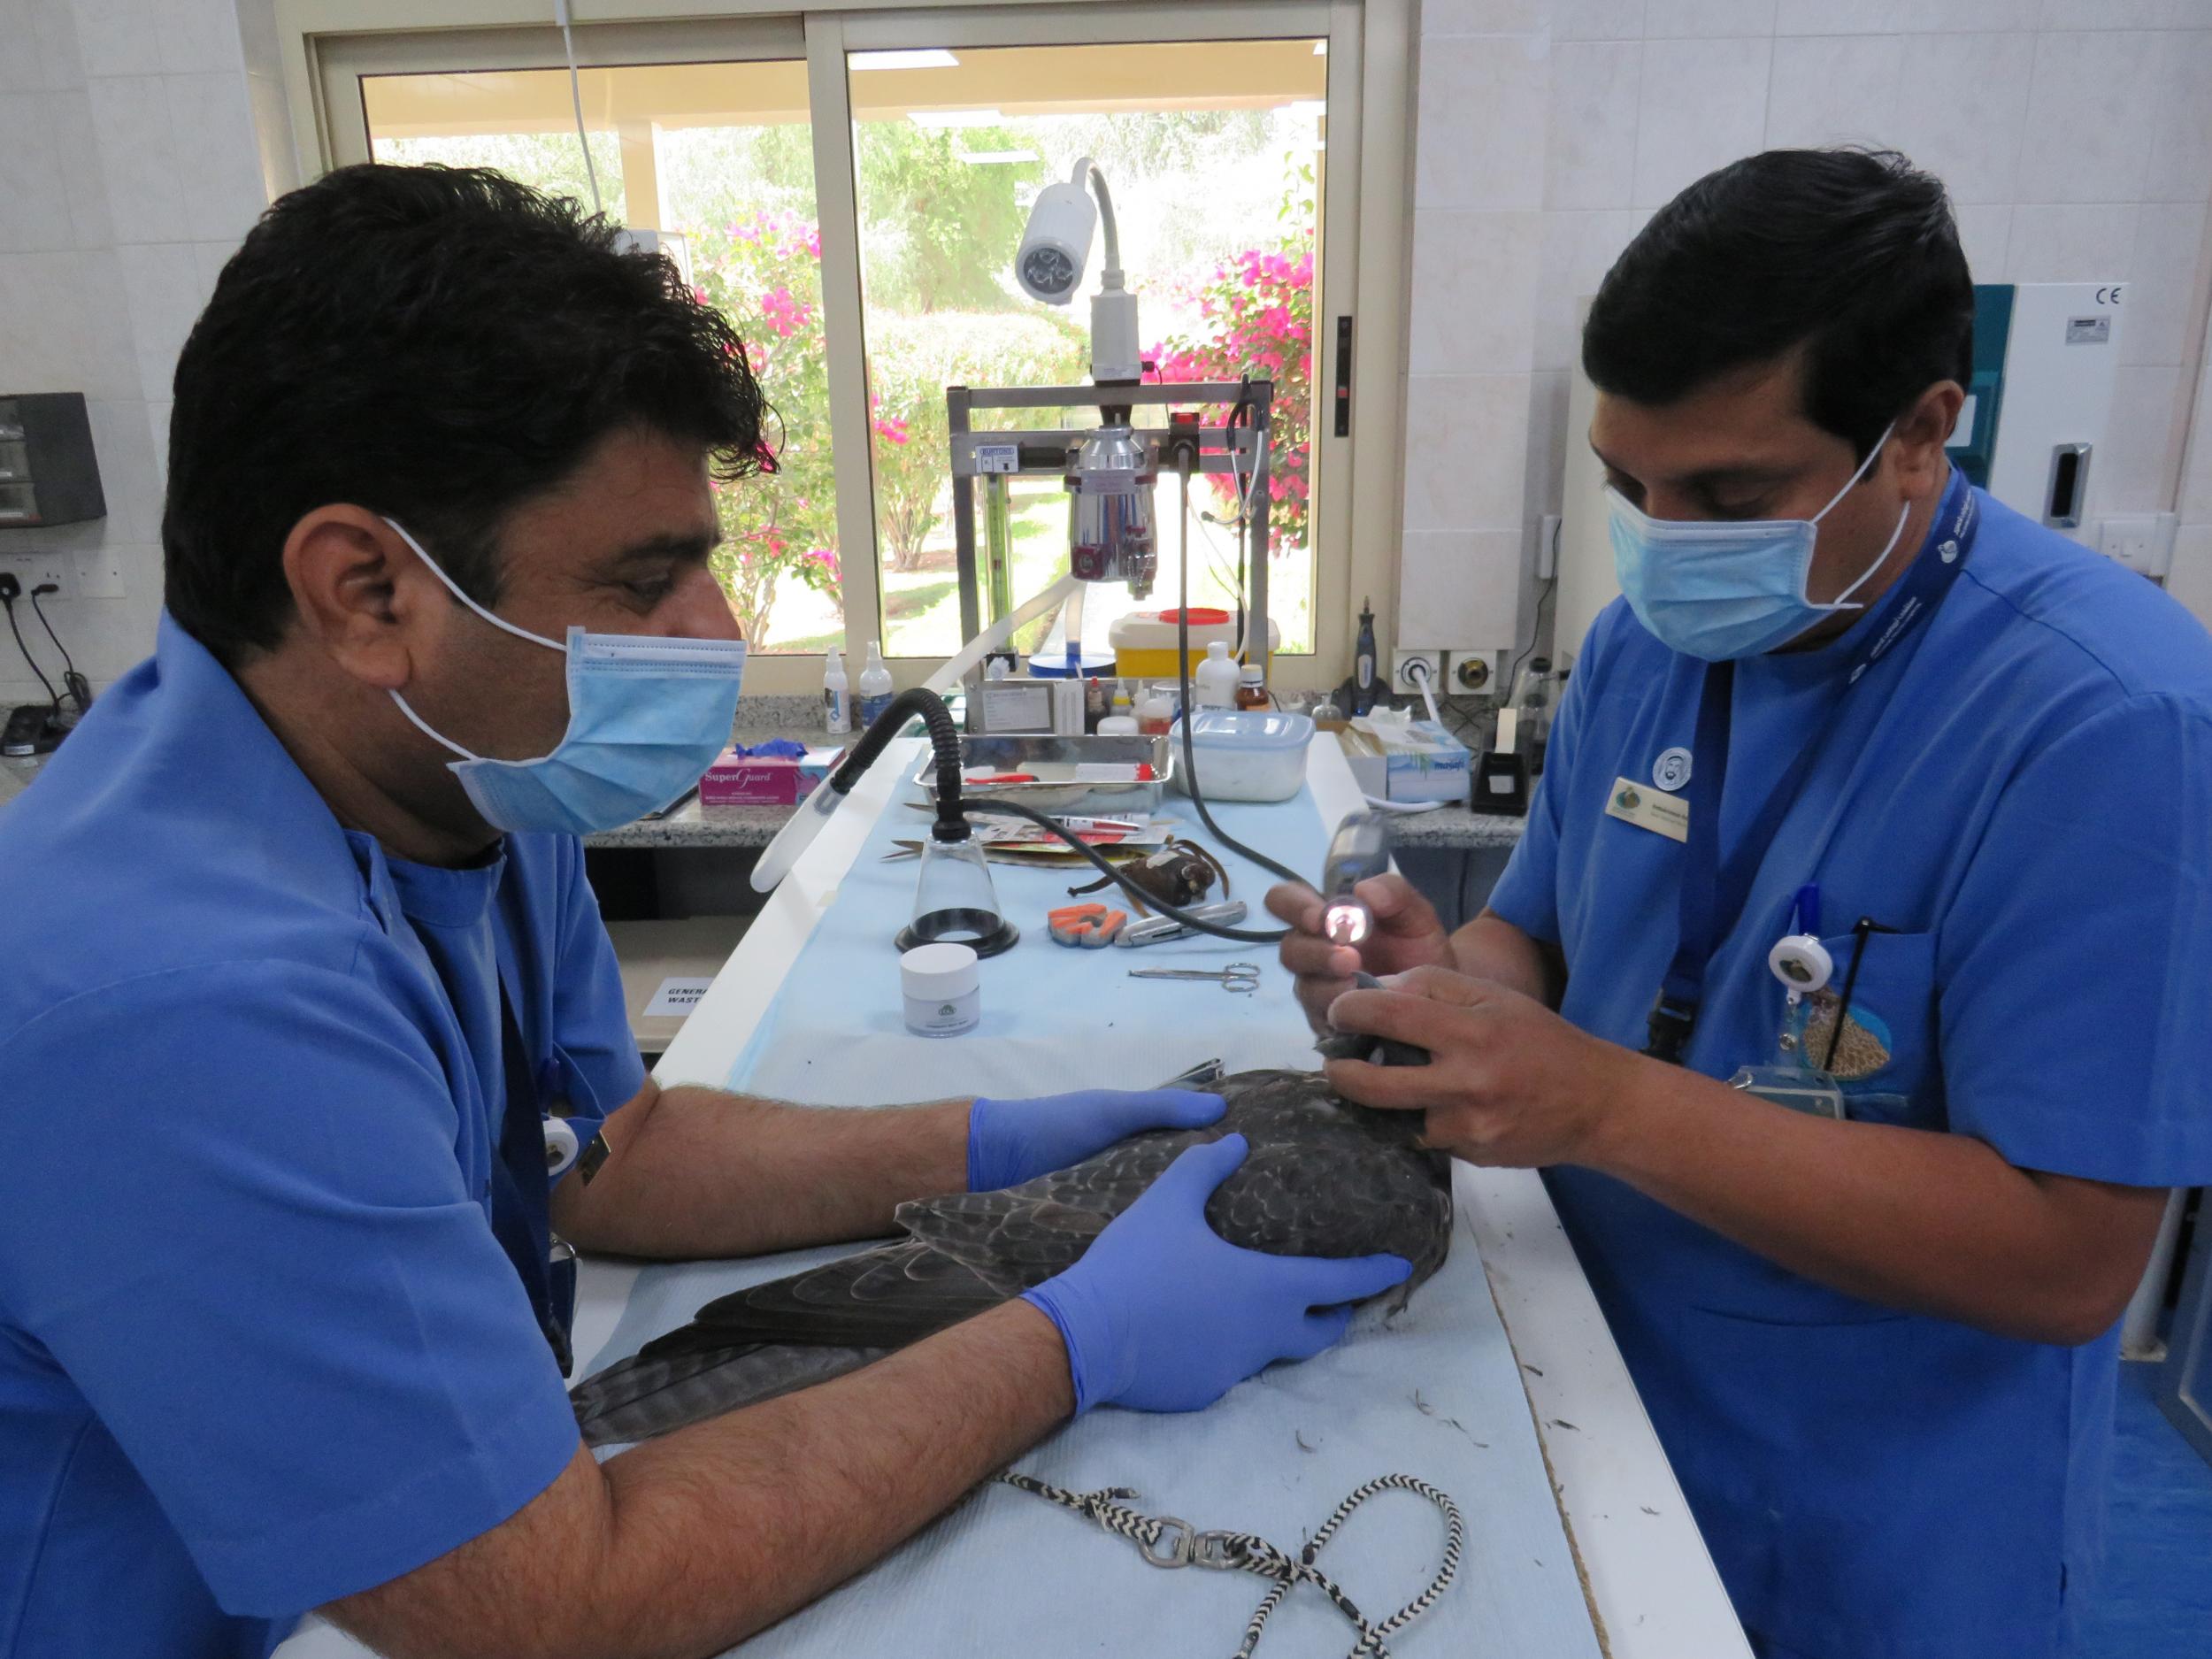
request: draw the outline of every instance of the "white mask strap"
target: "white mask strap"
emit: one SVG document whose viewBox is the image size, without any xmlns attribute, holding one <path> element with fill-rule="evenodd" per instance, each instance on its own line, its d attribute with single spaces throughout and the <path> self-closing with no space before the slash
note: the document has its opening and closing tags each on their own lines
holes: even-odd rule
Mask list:
<svg viewBox="0 0 2212 1659">
<path fill-rule="evenodd" d="M 396 688 L 387 693 L 408 720 L 425 734 L 447 749 L 466 760 L 476 761 L 482 758 L 449 740 L 427 724 L 409 704 Z"/>
<path fill-rule="evenodd" d="M 479 603 L 463 590 L 404 527 L 386 517 L 384 521 L 402 538 L 454 596 L 489 624 L 521 639 L 557 650 L 566 650 L 563 643 L 537 634 L 502 618 Z"/>
<path fill-rule="evenodd" d="M 1891 537 L 1882 551 L 1866 568 L 1831 604 L 1833 609 L 1863 609 L 1864 604 L 1846 603 L 1878 571 L 1882 568 L 1901 535 L 1911 510 L 1910 503 L 1901 505 L 1899 519 Z"/>
<path fill-rule="evenodd" d="M 1809 521 L 1817 525 L 1864 477 L 1876 461 L 1887 440 L 1893 433 L 1894 424 L 1893 420 L 1883 432 L 1853 474 L 1825 506 Z"/>
</svg>

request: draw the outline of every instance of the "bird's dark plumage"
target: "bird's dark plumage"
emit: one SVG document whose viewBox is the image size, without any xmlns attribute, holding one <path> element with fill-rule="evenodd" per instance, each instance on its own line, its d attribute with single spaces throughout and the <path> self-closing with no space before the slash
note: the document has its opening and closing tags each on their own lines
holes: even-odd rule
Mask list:
<svg viewBox="0 0 2212 1659">
<path fill-rule="evenodd" d="M 830 1379 L 1009 1299 L 1064 1270 L 1187 1147 L 1234 1133 L 1248 1139 L 1248 1157 L 1210 1199 L 1207 1219 L 1227 1242 L 1274 1254 L 1346 1257 L 1394 1252 L 1414 1264 L 1398 1302 L 1440 1266 L 1449 1244 L 1450 1180 L 1444 1156 L 1418 1148 L 1419 1114 L 1373 1112 L 1340 1099 L 1314 1073 L 1261 1070 L 1231 1075 L 1208 1087 L 1228 1102 L 1223 1120 L 1202 1130 L 1159 1130 L 1132 1136 L 1076 1164 L 1003 1190 L 948 1195 L 901 1205 L 895 1217 L 909 1237 L 709 1302 L 689 1323 L 577 1386 L 572 1401 L 587 1440 L 594 1445 L 641 1440 Z"/>
</svg>

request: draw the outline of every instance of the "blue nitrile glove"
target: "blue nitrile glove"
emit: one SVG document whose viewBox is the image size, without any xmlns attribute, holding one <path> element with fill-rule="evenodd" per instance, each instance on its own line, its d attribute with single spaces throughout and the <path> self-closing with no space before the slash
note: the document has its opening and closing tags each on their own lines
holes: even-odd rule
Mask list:
<svg viewBox="0 0 2212 1659">
<path fill-rule="evenodd" d="M 969 1191 L 984 1192 L 1014 1185 L 1077 1163 L 1133 1133 L 1149 1129 L 1203 1127 L 1218 1121 L 1226 1107 L 1222 1096 L 1187 1090 L 1136 1091 L 1090 1090 L 1021 1100 L 975 1099 L 969 1118 L 967 1164 Z"/>
<path fill-rule="evenodd" d="M 1103 1402 L 1150 1411 L 1191 1411 L 1209 1405 L 1237 1383 L 1278 1359 L 1310 1357 L 1338 1340 L 1350 1320 L 1348 1304 L 1402 1282 L 1412 1270 L 1405 1258 L 1390 1255 L 1340 1259 L 1276 1256 L 1237 1248 L 1222 1240 L 1205 1220 L 1204 1206 L 1215 1189 L 1240 1165 L 1248 1149 L 1244 1136 L 1233 1135 L 1186 1150 L 1133 1205 L 1109 1225 L 1072 1267 L 1024 1294 L 1052 1320 L 1066 1343 L 1078 1414 Z"/>
</svg>

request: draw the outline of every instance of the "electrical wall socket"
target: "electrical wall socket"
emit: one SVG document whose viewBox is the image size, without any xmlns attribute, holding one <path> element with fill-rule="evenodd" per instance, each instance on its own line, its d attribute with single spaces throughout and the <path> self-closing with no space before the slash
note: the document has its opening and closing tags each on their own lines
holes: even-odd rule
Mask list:
<svg viewBox="0 0 2212 1659">
<path fill-rule="evenodd" d="M 91 549 L 76 554 L 77 573 L 75 596 L 81 599 L 125 597 L 126 588 L 121 558 L 111 549 Z"/>
<path fill-rule="evenodd" d="M 2170 512 L 2107 516 L 2098 523 L 2098 549 L 2124 566 L 2147 577 L 2162 580 L 2170 572 L 2177 526 L 2177 514 Z"/>
<path fill-rule="evenodd" d="M 1426 665 L 1431 690 L 1440 698 L 1448 689 L 1446 679 L 1446 653 L 1440 650 L 1397 649 L 1394 651 L 1390 686 L 1393 692 L 1418 697 L 1423 676 L 1410 665 L 1417 663 Z"/>
<path fill-rule="evenodd" d="M 26 600 L 39 588 L 50 584 L 58 591 L 56 596 L 67 597 L 76 595 L 73 562 L 70 555 L 59 552 L 0 553 L 0 570 L 13 573 L 20 582 Z"/>
</svg>

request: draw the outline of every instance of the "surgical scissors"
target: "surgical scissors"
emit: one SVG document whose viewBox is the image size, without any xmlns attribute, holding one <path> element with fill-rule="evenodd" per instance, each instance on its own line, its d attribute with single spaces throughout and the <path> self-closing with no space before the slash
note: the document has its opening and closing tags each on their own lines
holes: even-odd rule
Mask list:
<svg viewBox="0 0 2212 1659">
<path fill-rule="evenodd" d="M 1256 990 L 1262 972 L 1257 963 L 1231 963 L 1222 969 L 1211 971 L 1160 968 L 1134 969 L 1128 971 L 1128 978 L 1217 982 L 1232 994 L 1251 994 Z"/>
</svg>

